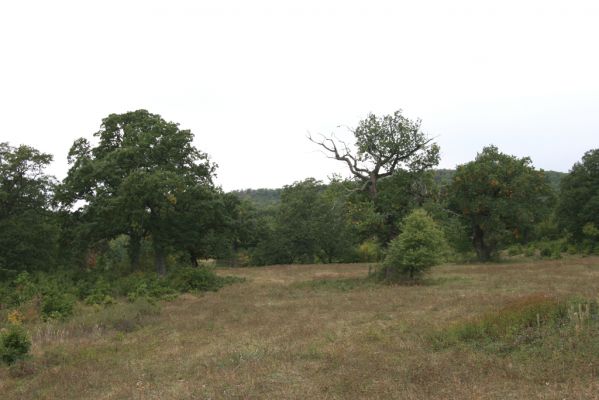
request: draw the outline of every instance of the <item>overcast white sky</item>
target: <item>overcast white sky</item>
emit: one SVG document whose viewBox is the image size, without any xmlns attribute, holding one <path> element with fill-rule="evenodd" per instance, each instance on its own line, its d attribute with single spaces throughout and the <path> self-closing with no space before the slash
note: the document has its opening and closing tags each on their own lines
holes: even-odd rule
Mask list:
<svg viewBox="0 0 599 400">
<path fill-rule="evenodd" d="M 353 126 L 370 112 L 385 114 L 401 108 L 409 118 L 422 118 L 425 132 L 437 137 L 442 151 L 441 167 L 450 168 L 471 160 L 484 145 L 495 143 L 503 152 L 530 157 L 538 168 L 566 171 L 589 149 L 599 147 L 599 1 L 422 1 L 172 1 L 61 1 L 0 1 L 0 141 L 29 144 L 56 157 L 50 172 L 62 179 L 67 172 L 66 155 L 73 140 L 81 136 L 90 138 L 106 115 L 144 108 L 195 132 L 195 144 L 219 164 L 217 182 L 226 190 L 254 187 L 279 187 L 310 176 L 324 179 L 333 172 L 345 172 L 342 165 L 326 158 L 306 138 L 307 132 L 328 134 L 341 124 Z"/>
</svg>

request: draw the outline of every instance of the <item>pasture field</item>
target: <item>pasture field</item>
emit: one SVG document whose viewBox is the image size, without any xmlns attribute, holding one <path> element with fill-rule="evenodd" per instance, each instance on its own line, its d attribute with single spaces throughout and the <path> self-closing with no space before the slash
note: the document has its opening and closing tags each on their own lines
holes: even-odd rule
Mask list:
<svg viewBox="0 0 599 400">
<path fill-rule="evenodd" d="M 33 340 L 32 359 L 13 367 L 0 367 L 0 399 L 25 399 L 588 399 L 599 398 L 599 339 L 589 330 L 563 330 L 553 334 L 544 333 L 539 315 L 539 333 L 531 340 L 523 340 L 510 347 L 494 347 L 492 341 L 438 343 L 438 338 L 457 324 L 473 321 L 522 300 L 540 298 L 563 299 L 575 297 L 593 300 L 599 296 L 599 257 L 573 258 L 547 261 L 514 261 L 496 264 L 446 265 L 434 268 L 421 286 L 379 285 L 367 279 L 369 264 L 296 265 L 256 268 L 218 269 L 219 274 L 245 277 L 247 281 L 201 295 L 184 295 L 172 301 L 160 303 L 160 311 L 149 304 L 116 304 L 103 309 L 82 309 L 71 321 L 41 323 L 28 327 Z"/>
</svg>

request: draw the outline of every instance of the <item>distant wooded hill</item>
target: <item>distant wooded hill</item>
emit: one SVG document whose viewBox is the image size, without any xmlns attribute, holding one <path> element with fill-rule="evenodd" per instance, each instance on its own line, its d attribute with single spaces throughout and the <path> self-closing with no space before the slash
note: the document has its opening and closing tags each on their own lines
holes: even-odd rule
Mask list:
<svg viewBox="0 0 599 400">
<path fill-rule="evenodd" d="M 230 193 L 236 194 L 240 199 L 244 199 L 249 201 L 259 208 L 268 207 L 276 205 L 280 202 L 281 188 L 273 189 L 262 188 L 258 189 L 253 189 L 235 190 Z M 442 186 L 450 183 L 455 173 L 455 170 L 449 169 L 439 169 L 435 171 L 435 181 Z M 554 171 L 544 171 L 552 188 L 557 191 L 559 187 L 561 180 L 566 173 Z"/>
<path fill-rule="evenodd" d="M 279 203 L 282 189 L 275 189 L 262 188 L 258 189 L 253 189 L 235 190 L 230 192 L 236 195 L 241 199 L 247 200 L 253 203 L 259 207 L 267 207 L 275 205 Z"/>
</svg>

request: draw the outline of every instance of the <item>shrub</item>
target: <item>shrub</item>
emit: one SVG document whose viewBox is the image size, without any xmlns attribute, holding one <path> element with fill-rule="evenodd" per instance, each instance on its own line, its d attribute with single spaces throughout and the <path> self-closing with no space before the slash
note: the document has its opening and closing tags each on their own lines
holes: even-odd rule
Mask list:
<svg viewBox="0 0 599 400">
<path fill-rule="evenodd" d="M 31 346 L 31 342 L 25 329 L 21 325 L 11 324 L 6 330 L 0 334 L 0 357 L 3 362 L 10 365 L 21 359 L 25 358 L 28 354 Z"/>
<path fill-rule="evenodd" d="M 551 242 L 543 242 L 539 244 L 539 253 L 542 258 L 560 259 L 561 257 L 562 250 L 564 250 L 564 243 L 557 241 L 553 241 Z"/>
<path fill-rule="evenodd" d="M 215 291 L 222 287 L 225 283 L 212 270 L 205 267 L 198 268 L 188 267 L 184 267 L 175 272 L 171 277 L 171 286 L 182 292 L 199 291 Z"/>
<path fill-rule="evenodd" d="M 100 305 L 107 306 L 112 305 L 116 303 L 116 300 L 111 296 L 100 292 L 96 292 L 91 294 L 84 299 L 85 304 L 90 305 Z"/>
<path fill-rule="evenodd" d="M 536 250 L 534 246 L 532 245 L 528 245 L 524 250 L 524 255 L 527 257 L 531 257 L 535 256 L 536 252 Z"/>
<path fill-rule="evenodd" d="M 377 241 L 373 239 L 368 239 L 359 245 L 358 250 L 358 257 L 361 262 L 376 262 L 380 261 L 382 253 L 382 249 Z"/>
<path fill-rule="evenodd" d="M 12 285 L 14 289 L 13 289 L 11 301 L 12 304 L 17 306 L 21 305 L 30 300 L 36 295 L 37 289 L 29 274 L 26 272 L 22 272 L 15 278 Z"/>
<path fill-rule="evenodd" d="M 539 253 L 542 258 L 550 258 L 552 254 L 552 249 L 550 245 L 546 243 L 542 243 L 544 244 L 541 244 L 539 249 Z"/>
<path fill-rule="evenodd" d="M 88 305 L 94 305 L 94 304 L 107 306 L 115 303 L 116 302 L 112 295 L 112 288 L 104 279 L 100 278 L 94 284 L 89 290 L 87 296 L 84 297 L 84 302 Z"/>
<path fill-rule="evenodd" d="M 521 245 L 519 244 L 515 244 L 517 245 L 513 245 L 508 248 L 508 255 L 510 256 L 514 256 L 519 255 L 523 253 L 523 249 Z"/>
<path fill-rule="evenodd" d="M 44 318 L 46 319 L 50 318 L 55 319 L 65 319 L 69 317 L 73 314 L 75 299 L 71 294 L 57 291 L 52 291 L 44 294 L 42 301 L 42 307 L 41 311 Z"/>
<path fill-rule="evenodd" d="M 567 247 L 567 250 L 568 254 L 573 255 L 577 254 L 579 252 L 578 248 L 574 245 L 573 244 L 569 244 Z"/>
<path fill-rule="evenodd" d="M 444 235 L 430 216 L 424 210 L 418 209 L 408 215 L 404 221 L 401 234 L 391 241 L 383 266 L 384 280 L 416 280 L 429 268 L 442 262 L 446 247 Z"/>
</svg>

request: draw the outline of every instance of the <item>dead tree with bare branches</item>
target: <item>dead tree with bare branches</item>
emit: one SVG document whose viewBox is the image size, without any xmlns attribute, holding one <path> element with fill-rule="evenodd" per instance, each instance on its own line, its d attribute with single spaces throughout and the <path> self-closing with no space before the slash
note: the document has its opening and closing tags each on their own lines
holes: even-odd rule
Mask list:
<svg viewBox="0 0 599 400">
<path fill-rule="evenodd" d="M 345 142 L 336 138 L 332 134 L 329 138 L 323 135 L 321 140 L 316 140 L 309 134 L 308 139 L 323 148 L 330 158 L 346 163 L 352 175 L 363 183 L 362 190 L 367 191 L 373 200 L 377 195 L 377 183 L 379 179 L 392 175 L 398 169 L 413 171 L 420 171 L 437 165 L 439 160 L 439 146 L 433 142 L 433 138 L 429 138 L 420 130 L 421 120 L 413 121 L 403 116 L 402 111 L 398 110 L 392 114 L 379 117 L 373 114 L 369 114 L 366 119 L 359 122 L 358 127 L 352 130 L 356 141 L 353 149 Z"/>
</svg>

